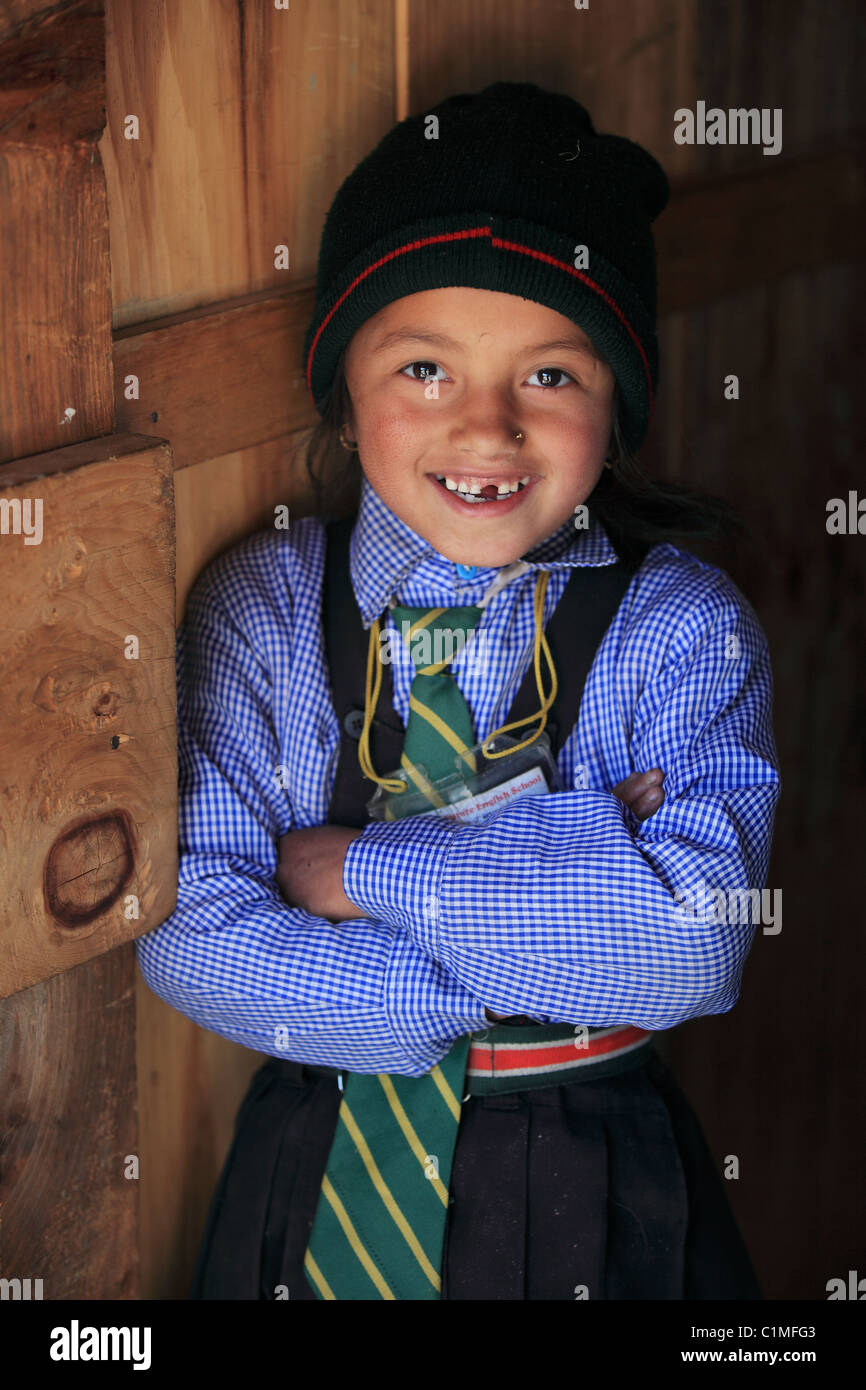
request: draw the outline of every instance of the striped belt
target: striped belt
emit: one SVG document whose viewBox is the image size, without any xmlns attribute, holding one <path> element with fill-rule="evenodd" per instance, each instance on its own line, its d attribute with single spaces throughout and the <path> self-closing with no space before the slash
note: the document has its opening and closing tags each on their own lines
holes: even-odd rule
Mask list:
<svg viewBox="0 0 866 1390">
<path fill-rule="evenodd" d="M 618 1074 L 644 1065 L 651 1053 L 653 1032 L 629 1025 L 590 1029 L 566 1024 L 515 1026 L 497 1024 L 472 1036 L 467 1060 L 466 1095 L 505 1094 L 534 1088 L 597 1079 Z"/>
<path fill-rule="evenodd" d="M 472 1035 L 467 1060 L 465 1099 L 472 1095 L 506 1094 L 523 1090 L 598 1079 L 618 1074 L 644 1065 L 652 1052 L 653 1032 L 630 1025 L 603 1027 L 578 1027 L 567 1024 L 533 1025 L 497 1024 Z M 341 1078 L 341 1069 L 300 1063 L 270 1057 L 269 1066 L 298 1082 L 313 1082 L 323 1078 Z"/>
</svg>

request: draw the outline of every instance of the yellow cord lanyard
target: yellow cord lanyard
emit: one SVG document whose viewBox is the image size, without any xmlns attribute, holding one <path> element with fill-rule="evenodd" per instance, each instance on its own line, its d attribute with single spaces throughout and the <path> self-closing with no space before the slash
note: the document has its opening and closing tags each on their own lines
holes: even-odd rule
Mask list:
<svg viewBox="0 0 866 1390">
<path fill-rule="evenodd" d="M 537 713 L 509 723 L 492 732 L 482 744 L 482 751 L 487 759 L 506 756 L 530 745 L 544 731 L 548 713 L 556 696 L 558 684 L 551 653 L 544 632 L 543 616 L 545 595 L 549 576 L 549 571 L 539 571 L 536 578 L 534 597 L 535 636 L 534 641 L 534 668 L 540 708 Z M 406 789 L 405 783 L 396 779 L 378 776 L 372 766 L 369 743 L 373 712 L 377 709 L 382 679 L 382 661 L 377 659 L 380 646 L 381 621 L 378 617 L 371 625 L 366 673 L 364 722 L 358 749 L 359 761 L 363 774 L 390 792 L 401 793 Z M 541 719 L 539 727 L 521 743 L 497 752 L 489 752 L 488 747 L 499 734 Z M 516 573 L 525 572 L 530 566 L 525 562 L 518 562 L 499 575 L 477 606 L 484 608 L 491 597 Z M 541 651 L 543 650 L 551 678 L 551 691 L 545 696 L 542 683 L 541 664 Z"/>
</svg>

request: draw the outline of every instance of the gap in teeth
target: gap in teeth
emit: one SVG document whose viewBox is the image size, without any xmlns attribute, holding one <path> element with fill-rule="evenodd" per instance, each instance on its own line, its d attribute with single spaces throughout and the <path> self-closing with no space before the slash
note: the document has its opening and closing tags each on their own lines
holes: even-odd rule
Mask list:
<svg viewBox="0 0 866 1390">
<path fill-rule="evenodd" d="M 469 482 L 455 479 L 446 475 L 436 475 L 437 481 L 444 484 L 448 490 L 455 491 L 475 496 L 480 496 L 483 487 L 495 480 L 488 480 L 484 483 L 478 482 Z M 526 476 L 512 483 L 502 482 L 497 485 L 497 494 L 501 497 L 522 489 L 529 481 L 529 475 Z"/>
</svg>

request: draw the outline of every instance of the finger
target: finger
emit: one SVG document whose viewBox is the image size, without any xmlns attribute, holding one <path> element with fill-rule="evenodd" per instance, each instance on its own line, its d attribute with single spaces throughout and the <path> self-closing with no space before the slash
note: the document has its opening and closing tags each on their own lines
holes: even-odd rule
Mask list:
<svg viewBox="0 0 866 1390">
<path fill-rule="evenodd" d="M 661 769 L 655 768 L 643 773 L 634 772 L 612 789 L 614 794 L 631 806 L 635 798 L 643 794 L 655 785 L 659 784 L 665 775 Z"/>
<path fill-rule="evenodd" d="M 664 779 L 664 772 L 658 768 L 654 768 L 642 773 L 635 772 L 625 781 L 639 791 L 647 790 L 652 786 L 659 784 Z"/>
<path fill-rule="evenodd" d="M 649 818 L 660 807 L 664 800 L 664 794 L 662 790 L 654 787 L 632 803 L 631 808 L 636 817 L 641 820 Z"/>
<path fill-rule="evenodd" d="M 641 798 L 653 792 L 660 791 L 664 775 L 660 769 L 653 769 L 645 773 L 634 775 L 634 782 L 629 794 L 629 803 L 633 809 L 636 802 Z"/>
</svg>

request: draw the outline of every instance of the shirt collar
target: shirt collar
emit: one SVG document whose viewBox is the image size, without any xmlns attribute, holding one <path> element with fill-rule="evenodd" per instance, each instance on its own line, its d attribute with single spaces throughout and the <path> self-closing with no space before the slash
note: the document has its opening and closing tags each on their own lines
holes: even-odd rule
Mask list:
<svg viewBox="0 0 866 1390">
<path fill-rule="evenodd" d="M 413 602 L 447 606 L 475 602 L 499 572 L 493 567 L 479 567 L 472 581 L 461 580 L 454 563 L 436 552 L 432 545 L 406 524 L 384 502 L 363 474 L 359 510 L 350 545 L 350 575 L 365 629 L 382 614 L 392 597 L 402 602 L 401 587 L 410 584 Z M 578 531 L 568 518 L 558 530 L 522 556 L 533 570 L 570 568 L 577 565 L 598 566 L 613 564 L 619 559 L 600 521 L 591 514 L 589 527 Z"/>
</svg>

